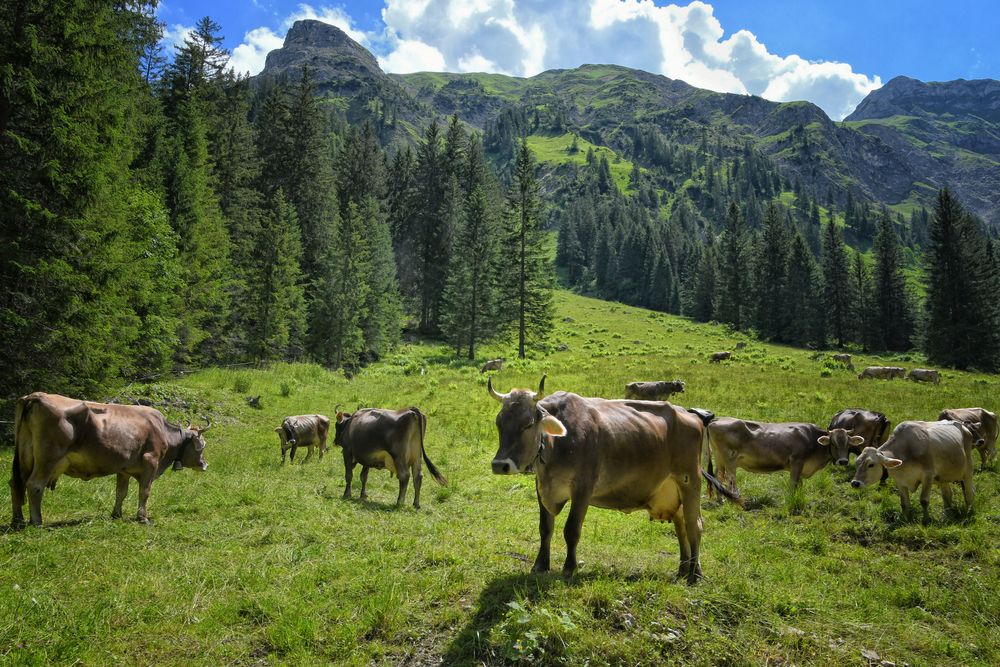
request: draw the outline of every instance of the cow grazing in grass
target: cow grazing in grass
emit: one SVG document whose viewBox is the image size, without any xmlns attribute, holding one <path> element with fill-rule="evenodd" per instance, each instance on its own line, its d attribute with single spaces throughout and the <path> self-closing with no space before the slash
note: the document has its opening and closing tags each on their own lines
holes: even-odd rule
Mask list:
<svg viewBox="0 0 1000 667">
<path fill-rule="evenodd" d="M 929 520 L 928 505 L 933 484 L 938 483 L 946 509 L 951 506 L 953 482 L 961 482 L 967 511 L 972 511 L 974 499 L 971 449 L 983 443 L 978 431 L 979 425 L 955 421 L 941 421 L 933 422 L 907 421 L 899 424 L 885 444 L 878 448 L 866 447 L 856 460 L 856 472 L 851 484 L 857 489 L 880 480 L 883 468 L 887 470 L 899 493 L 904 514 L 911 516 L 910 493 L 922 484 L 920 500 L 925 524 Z"/>
<path fill-rule="evenodd" d="M 630 399 L 666 401 L 673 394 L 683 392 L 685 387 L 684 382 L 676 380 L 674 381 L 638 382 L 631 382 L 626 385 L 625 398 Z"/>
<path fill-rule="evenodd" d="M 905 377 L 905 369 L 900 367 L 874 366 L 868 366 L 858 376 L 859 379 L 893 379 L 897 378 L 902 379 Z"/>
<path fill-rule="evenodd" d="M 343 448 L 346 487 L 344 493 L 345 498 L 350 498 L 354 467 L 361 464 L 361 499 L 367 499 L 367 483 L 368 473 L 371 468 L 388 470 L 399 479 L 399 492 L 396 503 L 397 507 L 402 506 L 411 475 L 414 487 L 414 507 L 420 509 L 419 499 L 422 482 L 421 458 L 433 477 L 443 486 L 448 482 L 427 456 L 424 445 L 427 418 L 417 407 L 407 409 L 396 411 L 372 408 L 360 408 L 353 413 L 338 412 L 335 427 L 335 444 Z"/>
<path fill-rule="evenodd" d="M 865 445 L 879 446 L 888 438 L 890 431 L 890 422 L 883 413 L 856 408 L 847 408 L 839 412 L 832 418 L 828 427 L 828 431 L 833 431 L 839 429 L 845 430 L 849 436 L 856 436 L 862 439 L 851 442 L 843 443 L 841 439 L 831 442 L 831 455 L 838 464 L 847 465 L 849 453 L 859 454 Z"/>
<path fill-rule="evenodd" d="M 673 521 L 680 548 L 679 577 L 693 584 L 702 576 L 699 557 L 701 531 L 699 450 L 703 427 L 702 418 L 668 403 L 588 398 L 565 392 L 545 395 L 543 376 L 537 392 L 519 389 L 500 395 L 488 380 L 488 394 L 502 405 L 496 419 L 500 445 L 491 465 L 495 474 L 536 473 L 535 483 L 539 509 L 540 547 L 532 570 L 541 573 L 550 568 L 550 546 L 555 518 L 569 502 L 570 508 L 564 531 L 568 551 L 562 572 L 569 577 L 577 568 L 577 547 L 587 510 L 591 506 L 624 511 L 647 510 L 651 520 Z"/>
<path fill-rule="evenodd" d="M 831 438 L 852 443 L 851 437 L 844 430 L 832 435 L 814 424 L 804 423 L 764 423 L 732 418 L 718 418 L 707 426 L 708 435 L 707 468 L 712 473 L 712 458 L 718 464 L 718 481 L 736 493 L 736 469 L 741 468 L 756 473 L 768 473 L 789 470 L 793 487 L 797 487 L 801 479 L 810 477 L 829 463 L 832 457 Z"/>
<path fill-rule="evenodd" d="M 10 485 L 12 493 L 12 526 L 19 527 L 24 523 L 22 508 L 27 494 L 31 523 L 36 526 L 42 523 L 41 505 L 44 487 L 54 489 L 59 476 L 66 475 L 86 480 L 109 475 L 117 475 L 117 491 L 112 517 L 120 518 L 130 478 L 135 478 L 139 484 L 138 521 L 148 524 L 147 503 L 153 481 L 171 466 L 176 470 L 186 467 L 202 470 L 208 469 L 203 456 L 205 445 L 203 434 L 208 428 L 183 428 L 169 424 L 158 410 L 151 407 L 86 402 L 58 395 L 38 392 L 19 398 L 15 408 L 15 445 Z"/>
<path fill-rule="evenodd" d="M 832 358 L 835 362 L 840 363 L 844 365 L 853 372 L 854 368 L 851 354 L 843 353 L 833 354 Z"/>
<path fill-rule="evenodd" d="M 975 408 L 960 408 L 943 410 L 939 415 L 939 420 L 954 420 L 972 424 L 977 423 L 981 424 L 980 433 L 984 443 L 977 447 L 981 460 L 982 468 L 991 467 L 996 459 L 996 446 L 998 435 L 998 419 L 995 413 L 980 407 Z"/>
<path fill-rule="evenodd" d="M 940 375 L 937 370 L 929 369 L 918 369 L 911 369 L 908 375 L 908 379 L 915 382 L 928 382 L 936 385 L 940 383 Z"/>
<path fill-rule="evenodd" d="M 298 447 L 307 447 L 308 451 L 304 462 L 308 462 L 312 455 L 314 447 L 318 445 L 319 451 L 319 457 L 320 461 L 327 450 L 326 440 L 328 436 L 330 421 L 328 417 L 319 414 L 288 416 L 283 421 L 281 426 L 275 429 L 281 442 L 282 464 L 286 459 L 286 451 L 291 450 L 289 459 L 293 462 Z"/>
<path fill-rule="evenodd" d="M 480 371 L 481 374 L 485 373 L 489 371 L 501 371 L 506 358 L 500 358 L 490 360 L 484 363 Z"/>
<path fill-rule="evenodd" d="M 732 354 L 730 351 L 722 351 L 713 353 L 710 357 L 710 363 L 718 363 L 724 360 L 730 359 Z"/>
</svg>

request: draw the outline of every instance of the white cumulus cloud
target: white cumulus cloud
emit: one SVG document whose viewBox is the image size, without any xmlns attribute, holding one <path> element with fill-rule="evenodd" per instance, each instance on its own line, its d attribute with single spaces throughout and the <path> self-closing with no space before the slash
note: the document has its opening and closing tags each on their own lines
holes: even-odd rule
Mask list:
<svg viewBox="0 0 1000 667">
<path fill-rule="evenodd" d="M 260 27 L 247 32 L 242 43 L 233 49 L 230 60 L 230 66 L 239 74 L 247 73 L 252 74 L 257 74 L 263 69 L 267 54 L 272 50 L 280 48 L 283 44 L 283 39 L 267 27 Z"/>
</svg>

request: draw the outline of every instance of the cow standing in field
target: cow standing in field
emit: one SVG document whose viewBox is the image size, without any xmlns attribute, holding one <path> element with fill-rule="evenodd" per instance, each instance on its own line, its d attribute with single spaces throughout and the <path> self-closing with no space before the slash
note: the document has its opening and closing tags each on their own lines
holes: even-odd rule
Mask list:
<svg viewBox="0 0 1000 667">
<path fill-rule="evenodd" d="M 485 373 L 489 371 L 501 371 L 506 358 L 498 358 L 485 362 L 480 371 L 481 374 Z"/>
<path fill-rule="evenodd" d="M 935 384 L 939 384 L 940 380 L 940 375 L 937 370 L 927 369 L 918 369 L 914 368 L 909 372 L 908 379 L 915 382 L 927 382 Z"/>
<path fill-rule="evenodd" d="M 685 387 L 684 382 L 676 380 L 674 381 L 640 382 L 631 382 L 626 385 L 625 399 L 631 399 L 665 401 L 673 394 L 683 392 Z"/>
<path fill-rule="evenodd" d="M 905 377 L 905 369 L 901 367 L 869 366 L 864 369 L 858 377 L 860 379 L 893 379 L 897 378 L 902 379 Z"/>
<path fill-rule="evenodd" d="M 286 452 L 290 450 L 290 459 L 292 463 L 298 447 L 307 447 L 308 451 L 303 463 L 308 462 L 312 455 L 314 447 L 318 444 L 319 452 L 319 459 L 322 460 L 324 454 L 327 450 L 326 440 L 327 440 L 330 422 L 328 417 L 319 414 L 290 416 L 284 419 L 281 426 L 276 428 L 281 444 L 282 463 L 285 464 Z"/>
<path fill-rule="evenodd" d="M 699 558 L 701 527 L 700 506 L 701 474 L 699 454 L 703 425 L 701 418 L 669 403 L 588 398 L 565 392 L 545 395 L 543 375 L 538 391 L 516 389 L 504 395 L 495 391 L 488 380 L 488 393 L 502 405 L 496 420 L 500 446 L 491 464 L 494 474 L 536 473 L 535 483 L 539 509 L 540 546 L 532 572 L 548 572 L 550 565 L 550 545 L 556 517 L 567 503 L 571 504 L 564 531 L 568 551 L 562 572 L 569 577 L 577 568 L 577 547 L 586 513 L 590 506 L 626 511 L 647 510 L 651 520 L 673 521 L 680 548 L 679 576 L 692 585 L 702 576 Z"/>
<path fill-rule="evenodd" d="M 832 431 L 843 428 L 850 436 L 857 436 L 863 439 L 854 444 L 850 443 L 843 445 L 839 439 L 831 445 L 831 455 L 837 464 L 848 465 L 848 457 L 850 453 L 859 454 L 865 446 L 879 446 L 889 437 L 891 423 L 883 413 L 855 408 L 848 408 L 838 412 L 831 420 L 827 430 Z"/>
<path fill-rule="evenodd" d="M 361 464 L 361 499 L 367 499 L 367 483 L 368 473 L 371 468 L 387 469 L 399 479 L 399 491 L 396 506 L 402 506 L 411 475 L 414 487 L 414 507 L 420 509 L 419 499 L 422 482 L 421 457 L 426 464 L 433 477 L 443 486 L 448 482 L 427 456 L 424 446 L 424 437 L 426 429 L 426 417 L 416 406 L 403 410 L 395 411 L 372 408 L 361 408 L 353 413 L 338 412 L 335 427 L 335 444 L 343 448 L 346 484 L 343 498 L 350 498 L 354 466 Z"/>
<path fill-rule="evenodd" d="M 954 421 L 923 422 L 907 421 L 899 424 L 885 444 L 878 448 L 866 447 L 856 461 L 856 474 L 851 483 L 856 489 L 872 484 L 881 477 L 883 469 L 887 469 L 899 493 L 904 514 L 911 517 L 910 493 L 922 485 L 920 501 L 925 523 L 929 521 L 928 505 L 933 484 L 938 483 L 946 509 L 952 505 L 952 482 L 962 483 L 967 512 L 972 510 L 974 499 L 971 449 L 983 442 L 978 433 L 978 425 Z"/>
<path fill-rule="evenodd" d="M 975 408 L 944 409 L 939 415 L 938 420 L 953 420 L 973 424 L 980 423 L 980 434 L 983 440 L 983 444 L 977 447 L 981 460 L 981 467 L 986 468 L 992 466 L 996 458 L 996 446 L 998 435 L 998 420 L 996 414 L 981 407 Z"/>
<path fill-rule="evenodd" d="M 148 407 L 86 402 L 58 395 L 38 392 L 19 398 L 15 408 L 15 445 L 10 485 L 12 496 L 12 527 L 24 525 L 22 509 L 27 494 L 31 523 L 37 526 L 42 524 L 41 506 L 44 487 L 53 489 L 62 474 L 86 480 L 109 475 L 117 475 L 116 500 L 111 517 L 121 517 L 130 477 L 139 482 L 138 522 L 148 523 L 147 505 L 152 483 L 170 466 L 177 470 L 187 466 L 203 472 L 208 466 L 203 457 L 205 445 L 203 434 L 208 428 L 182 428 L 169 424 L 158 410 Z"/>
<path fill-rule="evenodd" d="M 708 425 L 707 469 L 712 474 L 712 457 L 718 463 L 718 480 L 736 494 L 736 469 L 741 468 L 756 473 L 766 473 L 789 470 L 792 487 L 797 487 L 801 479 L 810 477 L 830 462 L 835 448 L 860 443 L 860 438 L 850 436 L 842 428 L 830 433 L 811 423 L 764 423 L 732 418 L 719 418 Z M 837 462 L 845 466 L 847 461 L 842 459 Z M 831 447 L 832 442 L 837 442 L 836 447 Z"/>
<path fill-rule="evenodd" d="M 710 363 L 718 363 L 724 360 L 730 359 L 732 354 L 730 351 L 722 351 L 713 353 L 710 357 Z"/>
</svg>

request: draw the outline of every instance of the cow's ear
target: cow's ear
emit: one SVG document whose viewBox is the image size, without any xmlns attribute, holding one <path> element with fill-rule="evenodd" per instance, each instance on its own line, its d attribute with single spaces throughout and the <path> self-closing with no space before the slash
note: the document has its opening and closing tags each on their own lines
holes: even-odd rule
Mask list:
<svg viewBox="0 0 1000 667">
<path fill-rule="evenodd" d="M 879 459 L 882 464 L 887 468 L 896 468 L 902 465 L 902 461 L 898 459 L 890 457 L 883 453 L 879 453 Z"/>
<path fill-rule="evenodd" d="M 851 445 L 858 446 L 862 445 L 865 441 L 864 437 L 860 436 L 851 436 L 849 440 Z"/>
<path fill-rule="evenodd" d="M 338 411 L 336 417 L 337 423 L 340 424 L 344 422 L 349 416 L 349 414 L 347 413 L 342 412 Z"/>
<path fill-rule="evenodd" d="M 830 438 L 828 436 L 824 435 L 825 436 L 820 436 L 817 440 L 818 444 L 819 444 L 823 446 L 828 446 L 830 442 Z"/>
<path fill-rule="evenodd" d="M 567 435 L 567 430 L 561 421 L 552 415 L 546 414 L 539 423 L 543 432 L 551 436 L 560 437 Z"/>
</svg>

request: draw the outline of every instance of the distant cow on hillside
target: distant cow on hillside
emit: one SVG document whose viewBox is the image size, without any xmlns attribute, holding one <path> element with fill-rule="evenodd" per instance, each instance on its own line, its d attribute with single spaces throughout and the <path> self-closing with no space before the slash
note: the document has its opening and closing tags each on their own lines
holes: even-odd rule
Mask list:
<svg viewBox="0 0 1000 667">
<path fill-rule="evenodd" d="M 832 359 L 836 362 L 844 364 L 847 368 L 853 371 L 854 367 L 852 361 L 852 355 L 845 353 L 841 353 L 832 355 Z"/>
<path fill-rule="evenodd" d="M 939 384 L 940 380 L 940 376 L 938 370 L 926 369 L 915 369 L 910 370 L 908 377 L 909 380 L 917 382 L 929 382 L 935 384 Z"/>
<path fill-rule="evenodd" d="M 718 363 L 724 360 L 729 360 L 733 352 L 727 351 L 719 351 L 721 352 L 716 352 L 711 355 L 710 360 L 711 363 Z"/>
<path fill-rule="evenodd" d="M 905 369 L 901 367 L 873 366 L 869 366 L 864 369 L 858 377 L 860 379 L 893 379 L 897 378 L 902 379 L 905 377 Z"/>
<path fill-rule="evenodd" d="M 678 380 L 673 381 L 637 382 L 631 382 L 626 385 L 625 398 L 630 399 L 666 401 L 672 394 L 684 392 L 685 382 Z"/>
<path fill-rule="evenodd" d="M 487 361 L 480 369 L 481 374 L 485 373 L 489 371 L 501 371 L 506 358 L 499 358 Z"/>
</svg>

